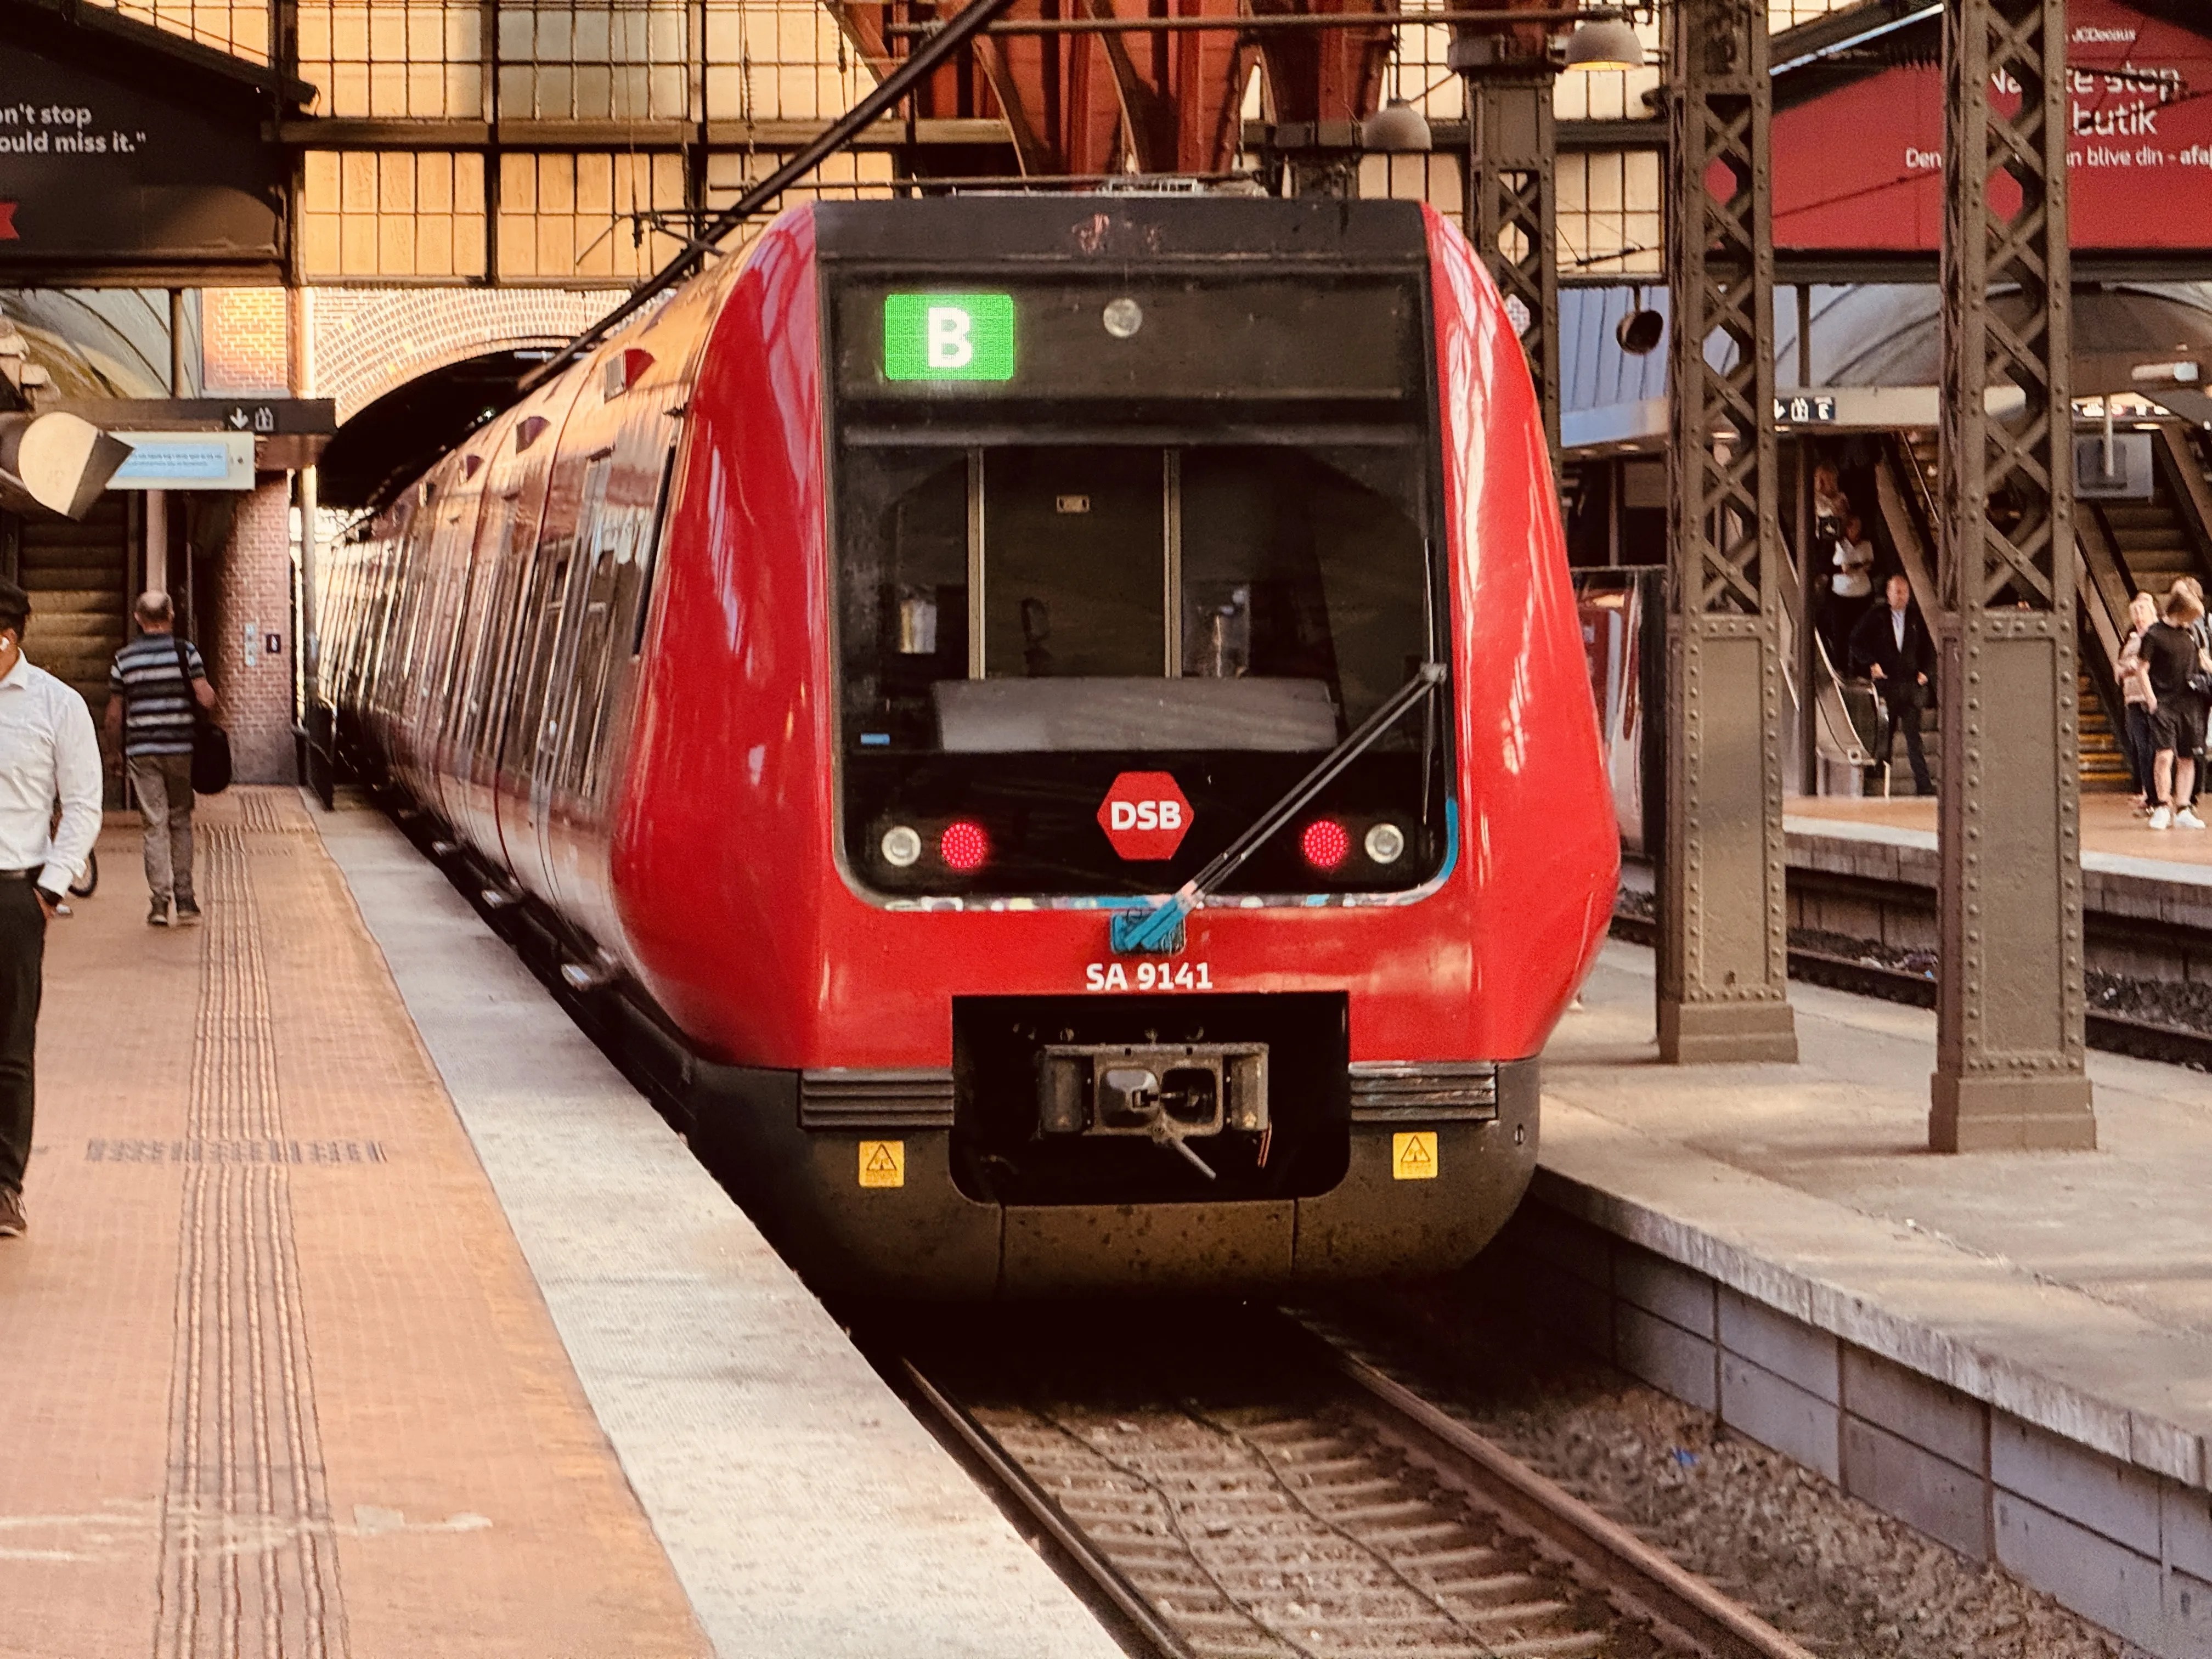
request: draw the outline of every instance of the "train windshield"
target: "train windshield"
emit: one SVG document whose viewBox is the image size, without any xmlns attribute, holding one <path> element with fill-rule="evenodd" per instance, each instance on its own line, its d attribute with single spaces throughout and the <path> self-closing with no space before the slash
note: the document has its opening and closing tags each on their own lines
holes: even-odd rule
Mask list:
<svg viewBox="0 0 2212 1659">
<path fill-rule="evenodd" d="M 1085 383 L 1086 366 L 1037 372 L 1002 397 L 917 398 L 878 369 L 897 324 L 897 285 L 860 287 L 840 312 L 845 398 L 836 474 L 842 787 L 848 867 L 884 896 L 1095 896 L 1164 891 L 1201 866 L 1440 653 L 1442 599 L 1430 531 L 1435 472 L 1418 286 L 1407 281 L 1339 284 L 1332 320 L 1292 285 L 1183 282 L 1170 296 L 1090 289 L 1011 297 L 1029 313 L 1087 322 L 1097 339 L 1073 343 L 1113 360 L 1115 305 L 1183 325 L 1172 366 L 1123 386 Z M 1432 877 L 1442 857 L 1445 725 L 1432 711 L 1401 720 L 1229 884 L 1248 894 L 1405 890 Z M 962 295 L 960 321 L 935 325 L 974 357 L 991 349 L 974 295 Z M 1271 301 L 1286 309 L 1304 348 L 1280 329 L 1251 324 Z"/>
</svg>

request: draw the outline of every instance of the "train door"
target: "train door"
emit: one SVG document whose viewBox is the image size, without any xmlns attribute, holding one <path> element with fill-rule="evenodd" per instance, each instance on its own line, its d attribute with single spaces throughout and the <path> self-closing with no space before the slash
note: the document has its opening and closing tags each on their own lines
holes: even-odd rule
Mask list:
<svg viewBox="0 0 2212 1659">
<path fill-rule="evenodd" d="M 1175 457 L 1156 447 L 996 447 L 977 457 L 983 526 L 970 592 L 970 672 L 975 678 L 1152 677 L 1173 672 L 1167 599 L 1174 576 L 1170 566 Z"/>
</svg>

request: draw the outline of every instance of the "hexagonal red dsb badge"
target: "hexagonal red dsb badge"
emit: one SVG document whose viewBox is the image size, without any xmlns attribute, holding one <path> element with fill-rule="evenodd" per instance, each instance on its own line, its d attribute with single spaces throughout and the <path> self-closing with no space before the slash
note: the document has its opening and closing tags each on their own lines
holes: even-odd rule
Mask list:
<svg viewBox="0 0 2212 1659">
<path fill-rule="evenodd" d="M 1194 816 L 1190 805 L 1173 777 L 1164 772 L 1123 772 L 1114 781 L 1098 810 L 1097 821 L 1119 856 L 1127 860 L 1162 860 L 1174 856 L 1189 828 Z"/>
</svg>

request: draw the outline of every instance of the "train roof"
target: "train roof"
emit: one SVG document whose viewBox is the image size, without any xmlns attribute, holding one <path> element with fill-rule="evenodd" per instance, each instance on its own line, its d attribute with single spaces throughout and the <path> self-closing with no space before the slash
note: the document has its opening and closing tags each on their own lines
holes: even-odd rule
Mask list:
<svg viewBox="0 0 2212 1659">
<path fill-rule="evenodd" d="M 1384 199 L 1281 198 L 1222 193 L 1111 192 L 973 195 L 908 199 L 820 203 L 814 207 L 817 256 L 823 261 L 916 264 L 1116 258 L 1146 262 L 1265 258 L 1272 262 L 1405 265 L 1426 258 L 1425 218 L 1419 203 Z"/>
</svg>

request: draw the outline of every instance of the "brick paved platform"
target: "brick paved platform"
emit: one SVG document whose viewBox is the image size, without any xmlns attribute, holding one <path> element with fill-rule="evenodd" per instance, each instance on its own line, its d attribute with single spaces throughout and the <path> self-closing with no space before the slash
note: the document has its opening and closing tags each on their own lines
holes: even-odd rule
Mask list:
<svg viewBox="0 0 2212 1659">
<path fill-rule="evenodd" d="M 719 1653 L 732 1659 L 1111 1659 L 1120 1650 L 990 1501 L 923 1429 L 667 1126 L 579 1032 L 508 949 L 382 816 L 341 805 L 313 815 L 438 1067 L 544 1296 L 581 1383 Z"/>
<path fill-rule="evenodd" d="M 50 931 L 28 1237 L 0 1244 L 0 1383 L 9 1449 L 0 1462 L 0 1654 L 40 1659 L 127 1656 L 693 1656 L 711 1650 L 577 1382 L 532 1279 L 380 957 L 295 793 L 242 789 L 204 806 L 199 865 L 203 928 L 148 929 L 134 825 L 112 825 L 102 837 L 103 890 Z"/>
</svg>

